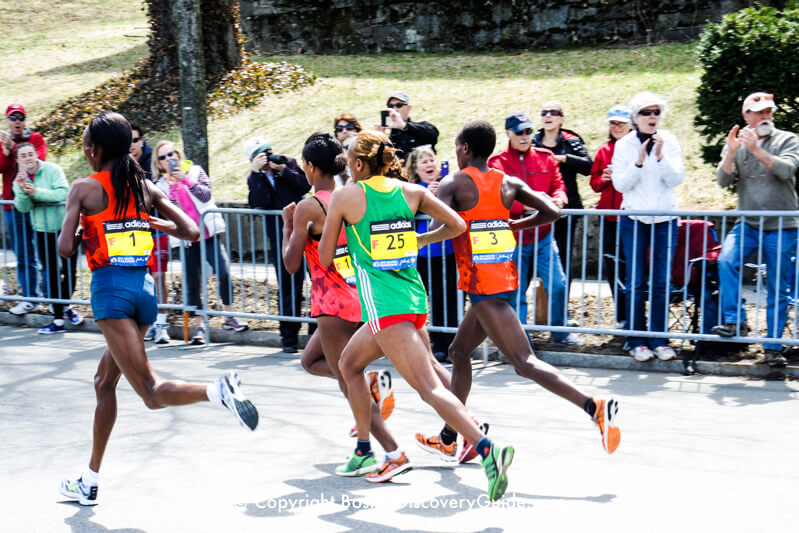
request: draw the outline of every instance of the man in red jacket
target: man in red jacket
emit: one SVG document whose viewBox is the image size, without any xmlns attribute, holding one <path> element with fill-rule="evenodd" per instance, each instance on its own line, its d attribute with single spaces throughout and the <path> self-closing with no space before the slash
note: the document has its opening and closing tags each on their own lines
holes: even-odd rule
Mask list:
<svg viewBox="0 0 799 533">
<path fill-rule="evenodd" d="M 14 192 L 12 187 L 17 170 L 15 146 L 24 142 L 32 143 L 40 160 L 45 161 L 47 150 L 44 139 L 40 134 L 31 132 L 26 126 L 26 112 L 21 104 L 10 104 L 6 110 L 6 118 L 9 131 L 0 131 L 0 171 L 3 180 L 2 199 L 11 203 L 3 205 L 6 233 L 17 260 L 17 278 L 23 297 L 36 296 L 38 285 L 35 236 L 28 213 L 20 213 L 13 209 Z M 35 304 L 23 300 L 10 310 L 13 314 L 22 315 L 33 309 Z"/>
<path fill-rule="evenodd" d="M 515 235 L 518 243 L 514 256 L 519 276 L 519 288 L 511 303 L 515 307 L 523 324 L 527 324 L 527 289 L 534 274 L 542 279 L 548 295 L 548 324 L 554 326 L 564 326 L 566 319 L 566 278 L 560 261 L 558 247 L 551 234 L 552 225 L 545 225 Z M 558 207 L 563 208 L 568 202 L 565 186 L 556 160 L 552 152 L 547 149 L 532 147 L 533 123 L 526 114 L 518 113 L 506 117 L 505 126 L 509 141 L 508 149 L 489 158 L 488 165 L 501 171 L 508 175 L 520 178 L 534 190 L 547 193 Z M 563 332 L 552 332 L 553 344 L 564 346 L 572 346 L 582 344 L 581 340 L 574 335 Z M 511 211 L 511 218 L 522 218 L 525 207 L 518 202 L 514 202 Z"/>
</svg>

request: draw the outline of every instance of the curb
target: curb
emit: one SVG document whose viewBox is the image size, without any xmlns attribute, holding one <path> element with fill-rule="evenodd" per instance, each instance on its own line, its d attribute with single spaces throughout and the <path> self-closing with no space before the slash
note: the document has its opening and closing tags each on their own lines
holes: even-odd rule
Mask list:
<svg viewBox="0 0 799 533">
<path fill-rule="evenodd" d="M 653 372 L 675 374 L 684 374 L 683 360 L 661 361 L 656 359 L 646 362 L 640 362 L 628 356 L 600 355 L 566 352 L 539 351 L 535 353 L 539 359 L 555 366 L 615 370 L 625 370 L 646 373 Z M 731 377 L 743 377 L 774 380 L 781 380 L 787 378 L 799 378 L 799 366 L 793 365 L 780 369 L 752 363 L 748 361 L 738 362 L 716 362 L 699 360 L 696 364 L 697 376 L 709 375 Z M 280 337 L 278 333 L 250 330 L 238 333 L 220 328 L 210 328 L 209 334 L 211 342 L 236 344 L 257 345 L 281 348 Z M 46 326 L 52 321 L 51 316 L 31 313 L 19 317 L 8 312 L 0 312 L 0 324 L 38 328 Z M 101 332 L 93 319 L 87 317 L 80 326 L 66 325 L 68 331 Z M 168 332 L 171 338 L 183 340 L 183 327 L 170 325 Z M 309 340 L 309 335 L 300 335 L 300 348 Z M 482 360 L 482 350 L 478 349 L 473 354 L 473 359 Z M 506 364 L 505 357 L 499 354 L 499 360 Z M 497 359 L 497 353 L 490 354 L 490 359 Z"/>
</svg>

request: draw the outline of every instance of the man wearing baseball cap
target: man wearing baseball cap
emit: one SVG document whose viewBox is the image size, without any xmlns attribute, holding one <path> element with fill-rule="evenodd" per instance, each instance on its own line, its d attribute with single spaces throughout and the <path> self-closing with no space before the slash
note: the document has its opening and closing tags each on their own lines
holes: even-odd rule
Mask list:
<svg viewBox="0 0 799 533">
<path fill-rule="evenodd" d="M 548 295 L 548 325 L 565 326 L 566 278 L 560 259 L 558 247 L 552 235 L 552 224 L 525 231 L 516 235 L 518 244 L 513 256 L 519 276 L 519 288 L 510 302 L 518 314 L 522 324 L 527 324 L 527 289 L 534 275 L 542 279 Z M 560 209 L 568 203 L 566 188 L 556 159 L 551 150 L 532 146 L 533 122 L 526 113 L 513 113 L 505 119 L 505 129 L 510 142 L 506 150 L 489 158 L 488 165 L 509 175 L 519 178 L 535 191 L 546 193 Z M 552 334 L 552 343 L 562 346 L 572 346 L 582 344 L 581 340 L 574 335 L 560 332 Z M 514 201 L 509 215 L 514 219 L 522 218 L 525 209 L 524 205 Z"/>
<path fill-rule="evenodd" d="M 39 160 L 44 161 L 47 154 L 46 143 L 41 135 L 30 131 L 26 126 L 26 109 L 20 104 L 13 103 L 6 108 L 6 118 L 8 131 L 0 131 L 0 172 L 2 176 L 2 200 L 14 201 L 13 182 L 17 172 L 15 149 L 18 144 L 25 142 L 33 144 Z M 17 278 L 23 297 L 36 297 L 38 290 L 38 283 L 35 236 L 28 213 L 20 213 L 13 208 L 13 204 L 5 204 L 3 207 L 8 237 L 17 259 Z M 32 302 L 23 301 L 14 306 L 10 311 L 15 314 L 22 315 L 32 310 L 35 306 Z"/>
<path fill-rule="evenodd" d="M 249 191 L 248 199 L 250 208 L 257 209 L 281 210 L 292 202 L 299 202 L 310 189 L 310 184 L 294 158 L 272 154 L 272 143 L 261 137 L 253 137 L 244 142 L 244 152 L 250 163 L 251 171 L 247 180 Z M 282 218 L 278 215 L 266 215 L 266 230 L 269 243 L 268 258 L 279 275 L 280 290 L 279 294 L 280 314 L 286 316 L 302 316 L 302 291 L 304 279 L 304 269 L 292 275 L 287 272 L 282 262 L 281 252 Z M 280 321 L 279 326 L 283 351 L 287 353 L 296 353 L 301 322 Z"/>
<path fill-rule="evenodd" d="M 736 184 L 739 210 L 797 210 L 796 171 L 799 166 L 799 141 L 795 133 L 776 129 L 772 120 L 777 109 L 772 93 L 756 92 L 746 97 L 742 105 L 742 113 L 746 126 L 742 128 L 735 124 L 729 132 L 716 175 L 718 184 L 723 187 Z M 741 262 L 759 250 L 766 264 L 767 298 L 767 337 L 780 338 L 786 322 L 788 303 L 788 291 L 795 276 L 795 267 L 791 259 L 795 254 L 799 218 L 794 216 L 786 217 L 767 216 L 762 217 L 747 217 L 730 231 L 724 240 L 718 262 L 721 286 L 720 297 L 723 323 L 713 328 L 713 333 L 726 337 L 746 336 L 749 330 L 746 320 L 746 314 L 739 292 Z M 783 345 L 776 343 L 764 344 L 765 363 L 774 367 L 785 366 L 787 361 L 782 353 Z"/>
<path fill-rule="evenodd" d="M 434 149 L 437 142 L 439 133 L 436 127 L 428 122 L 415 122 L 410 120 L 410 113 L 412 108 L 408 95 L 402 91 L 392 91 L 388 96 L 385 109 L 388 113 L 388 125 L 385 127 L 380 124 L 376 125 L 376 129 L 387 132 L 392 143 L 399 151 L 398 156 L 403 162 L 413 149 L 419 146 L 429 145 Z"/>
</svg>

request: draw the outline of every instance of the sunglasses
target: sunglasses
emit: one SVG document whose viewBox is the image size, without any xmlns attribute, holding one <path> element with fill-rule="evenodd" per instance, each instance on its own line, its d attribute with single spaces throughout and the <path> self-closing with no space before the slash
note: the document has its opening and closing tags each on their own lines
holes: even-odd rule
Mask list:
<svg viewBox="0 0 799 533">
<path fill-rule="evenodd" d="M 336 125 L 335 127 L 335 131 L 337 132 L 341 132 L 345 130 L 352 130 L 357 129 L 355 125 L 351 123 L 349 123 L 345 125 Z"/>
<path fill-rule="evenodd" d="M 558 110 L 554 109 L 546 109 L 541 111 L 540 116 L 544 117 L 548 115 L 557 116 L 563 116 L 562 112 Z"/>
<path fill-rule="evenodd" d="M 610 121 L 609 123 L 611 127 L 618 127 L 629 124 L 627 123 L 629 122 L 614 121 Z"/>
<path fill-rule="evenodd" d="M 26 119 L 26 117 L 22 115 L 12 115 L 7 117 L 7 119 L 13 122 L 24 122 Z"/>
<path fill-rule="evenodd" d="M 518 131 L 513 131 L 514 135 L 519 136 L 526 135 L 530 135 L 534 132 L 532 128 L 528 128 Z"/>
<path fill-rule="evenodd" d="M 639 111 L 639 115 L 644 116 L 652 116 L 650 115 L 658 116 L 661 114 L 661 110 L 658 108 L 659 109 L 654 109 L 648 110 L 646 109 Z"/>
<path fill-rule="evenodd" d="M 159 161 L 163 161 L 167 159 L 168 158 L 170 158 L 176 154 L 176 152 L 175 151 L 171 151 L 167 153 L 168 154 L 158 156 L 158 159 Z"/>
<path fill-rule="evenodd" d="M 403 103 L 399 102 L 401 103 L 387 104 L 387 108 L 390 108 L 399 109 L 407 105 L 406 103 Z"/>
<path fill-rule="evenodd" d="M 768 95 L 760 96 L 756 96 L 751 100 L 754 102 L 758 102 L 762 100 L 765 101 L 772 101 L 773 103 L 773 94 L 766 94 Z"/>
<path fill-rule="evenodd" d="M 141 137 L 136 137 L 132 138 L 132 143 L 137 143 L 141 141 Z"/>
</svg>

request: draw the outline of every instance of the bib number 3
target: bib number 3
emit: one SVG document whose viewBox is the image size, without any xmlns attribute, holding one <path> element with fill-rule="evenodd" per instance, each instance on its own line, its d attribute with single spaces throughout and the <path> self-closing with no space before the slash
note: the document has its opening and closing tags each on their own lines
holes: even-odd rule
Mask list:
<svg viewBox="0 0 799 533">
<path fill-rule="evenodd" d="M 509 228 L 508 220 L 494 219 L 492 220 L 474 220 L 470 222 L 469 228 L 472 251 L 472 259 L 475 264 L 482 263 L 501 263 L 511 261 L 516 244 L 515 238 Z"/>
</svg>

